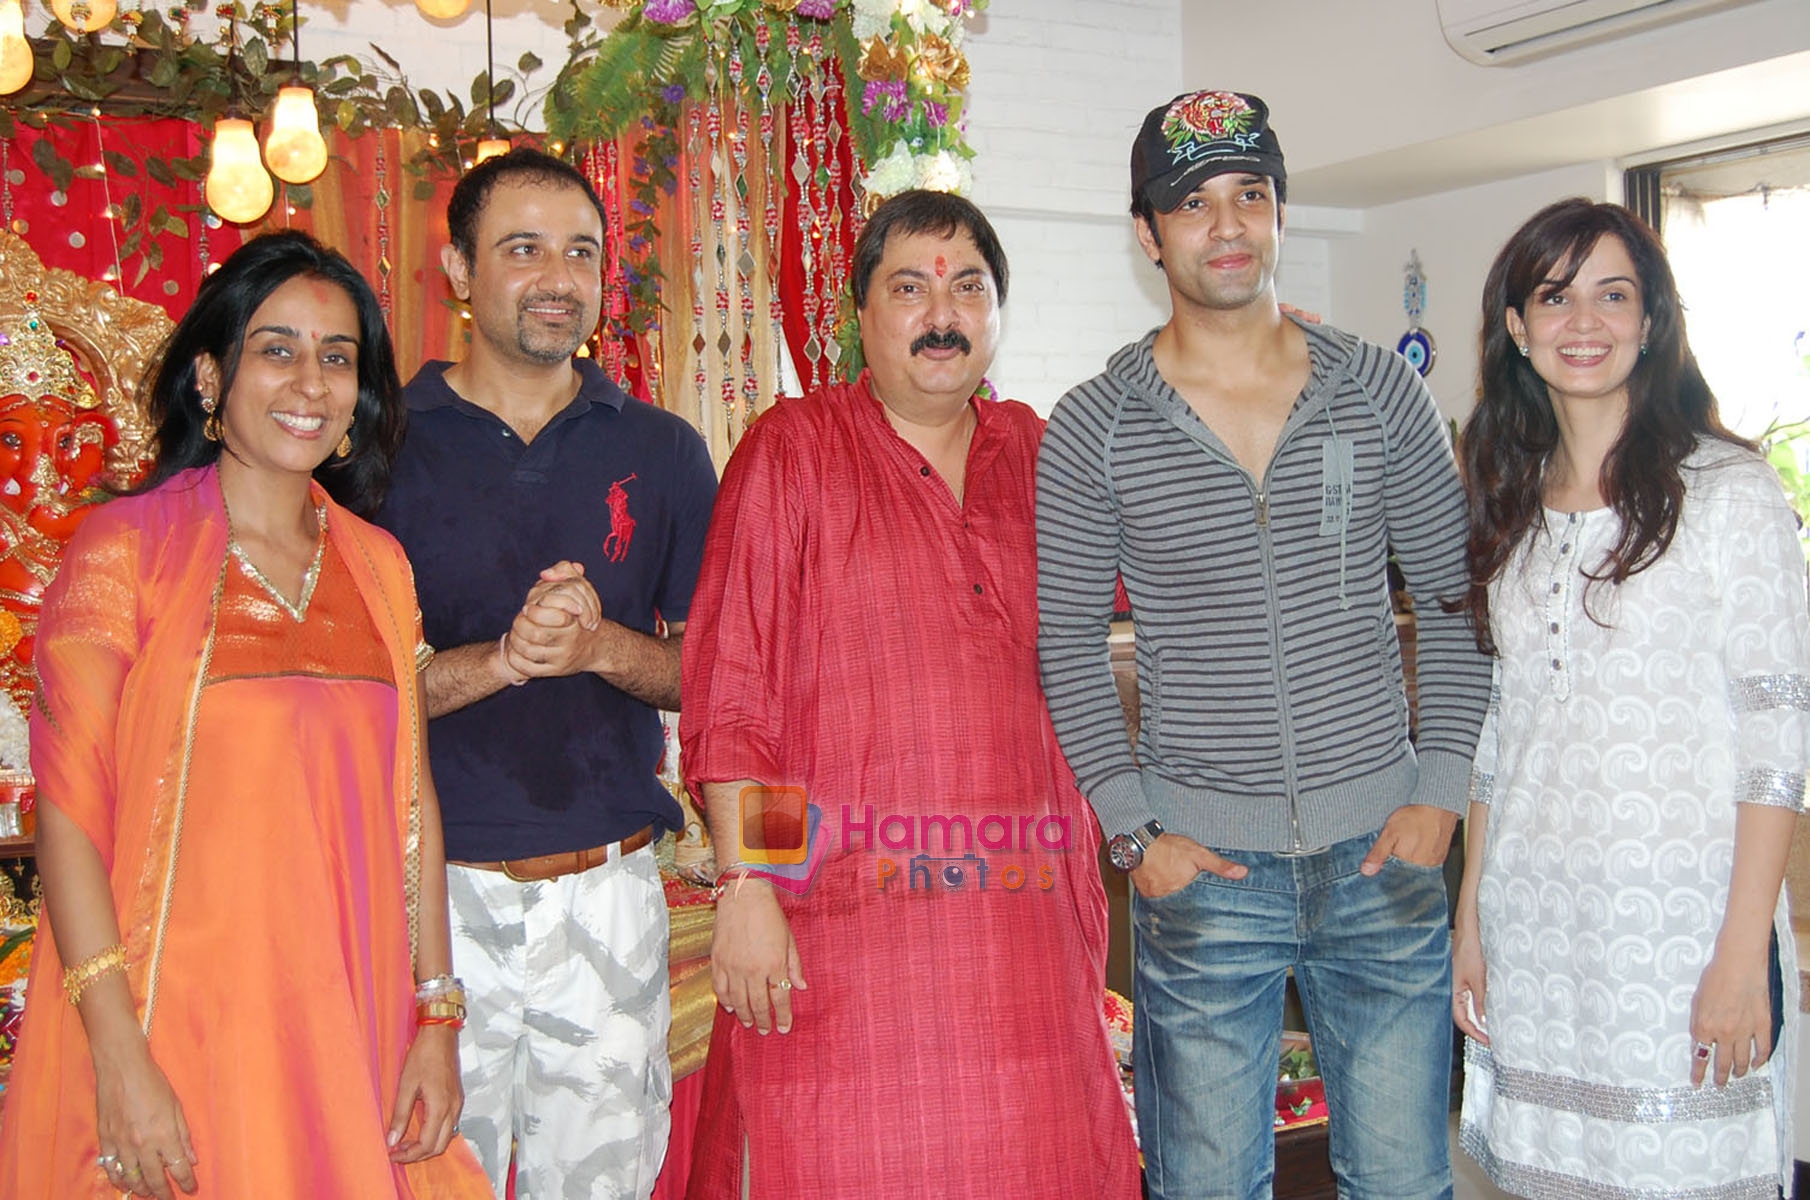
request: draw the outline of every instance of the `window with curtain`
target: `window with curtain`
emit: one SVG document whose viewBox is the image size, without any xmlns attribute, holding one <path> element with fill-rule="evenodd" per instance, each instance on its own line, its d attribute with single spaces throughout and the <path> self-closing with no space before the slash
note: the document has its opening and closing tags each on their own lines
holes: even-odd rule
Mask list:
<svg viewBox="0 0 1810 1200">
<path fill-rule="evenodd" d="M 1741 435 L 1763 441 L 1803 516 L 1810 517 L 1810 138 L 1810 134 L 1655 165 L 1628 172 L 1628 203 L 1659 228 L 1684 301 L 1689 341 L 1722 409 L 1723 420 Z"/>
</svg>

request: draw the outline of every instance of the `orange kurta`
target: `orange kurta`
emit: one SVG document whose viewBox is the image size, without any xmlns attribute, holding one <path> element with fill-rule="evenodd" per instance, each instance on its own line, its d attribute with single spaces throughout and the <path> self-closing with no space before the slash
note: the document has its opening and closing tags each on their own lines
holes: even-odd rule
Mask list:
<svg viewBox="0 0 1810 1200">
<path fill-rule="evenodd" d="M 383 1139 L 413 1027 L 413 980 L 405 890 L 417 778 L 414 599 L 407 566 L 392 540 L 331 504 L 319 586 L 301 624 L 276 607 L 226 553 L 225 514 L 213 471 L 188 472 L 151 494 L 109 503 L 78 536 L 45 606 L 38 653 L 44 692 L 32 728 L 40 796 L 82 825 L 107 861 L 130 964 L 127 977 L 150 1032 L 151 1051 L 180 1099 L 200 1161 L 195 1170 L 203 1196 L 465 1198 L 492 1194 L 462 1140 L 443 1157 L 404 1169 L 391 1165 Z M 18 1060 L 0 1132 L 0 1197 L 114 1195 L 97 1168 L 93 1073 L 79 1019 L 56 988 L 62 965 L 46 926 L 34 966 Z"/>
</svg>

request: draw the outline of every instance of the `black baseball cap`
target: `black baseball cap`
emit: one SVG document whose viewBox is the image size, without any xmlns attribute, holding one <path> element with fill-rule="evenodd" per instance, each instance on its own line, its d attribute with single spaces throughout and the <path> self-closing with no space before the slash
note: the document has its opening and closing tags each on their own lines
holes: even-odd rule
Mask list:
<svg viewBox="0 0 1810 1200">
<path fill-rule="evenodd" d="M 1130 155 L 1132 195 L 1144 197 L 1157 212 L 1172 212 L 1205 178 L 1238 171 L 1273 178 L 1280 200 L 1286 200 L 1286 172 L 1279 142 L 1268 122 L 1267 104 L 1255 95 L 1205 90 L 1182 94 L 1147 114 Z"/>
</svg>

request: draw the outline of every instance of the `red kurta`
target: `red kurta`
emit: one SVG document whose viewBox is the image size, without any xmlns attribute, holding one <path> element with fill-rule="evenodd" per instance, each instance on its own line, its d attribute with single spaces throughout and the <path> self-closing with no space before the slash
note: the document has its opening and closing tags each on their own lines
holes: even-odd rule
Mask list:
<svg viewBox="0 0 1810 1200">
<path fill-rule="evenodd" d="M 690 1196 L 738 1196 L 745 1134 L 755 1197 L 1048 1196 L 1107 1200 L 1138 1195 L 1136 1155 L 1102 1016 L 1107 907 L 1097 872 L 1098 829 L 1056 745 L 1038 679 L 1033 481 L 1042 421 L 1024 404 L 978 400 L 963 503 L 890 425 L 866 380 L 781 403 L 756 422 L 727 466 L 685 637 L 681 733 L 688 786 L 745 779 L 802 786 L 821 813 L 830 853 L 806 896 L 780 892 L 809 987 L 793 993 L 794 1031 L 762 1037 L 719 1011 L 714 1028 Z M 973 841 L 938 824 L 926 832 L 924 817 L 967 817 Z"/>
</svg>

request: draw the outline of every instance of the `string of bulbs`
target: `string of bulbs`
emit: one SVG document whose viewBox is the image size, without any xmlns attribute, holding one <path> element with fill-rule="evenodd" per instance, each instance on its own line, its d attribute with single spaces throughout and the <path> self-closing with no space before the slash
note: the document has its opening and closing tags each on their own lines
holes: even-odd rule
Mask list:
<svg viewBox="0 0 1810 1200">
<path fill-rule="evenodd" d="M 298 76 L 277 92 L 261 153 L 252 122 L 231 110 L 216 121 L 204 194 L 209 207 L 224 220 L 241 224 L 255 221 L 267 214 L 275 196 L 272 175 L 288 184 L 307 184 L 323 174 L 329 153 L 320 128 L 314 93 Z M 0 0 L 0 96 L 18 92 L 31 83 L 35 72 L 34 50 L 25 34 L 22 0 Z M 93 34 L 109 27 L 117 13 L 117 0 L 46 0 L 53 14 L 73 34 Z M 464 14 L 471 0 L 415 0 L 422 14 L 438 20 L 450 20 Z M 493 104 L 490 135 L 476 146 L 475 163 L 508 151 L 510 142 L 496 135 Z M 494 80 L 491 1 L 485 0 L 487 83 Z M 299 0 L 291 0 L 291 43 L 295 62 L 299 65 Z M 234 18 L 230 32 L 229 66 L 239 40 Z"/>
</svg>

